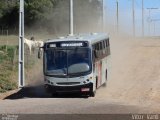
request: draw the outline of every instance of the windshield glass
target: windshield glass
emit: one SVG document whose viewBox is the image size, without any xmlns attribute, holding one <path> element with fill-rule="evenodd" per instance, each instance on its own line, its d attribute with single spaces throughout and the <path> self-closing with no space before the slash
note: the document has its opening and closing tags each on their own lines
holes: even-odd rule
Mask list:
<svg viewBox="0 0 160 120">
<path fill-rule="evenodd" d="M 85 73 L 90 71 L 91 69 L 91 63 L 90 61 L 91 57 L 89 48 L 78 48 L 78 47 L 76 48 L 63 50 L 53 49 L 48 49 L 46 52 L 46 71 L 48 75 L 65 75 L 63 76 L 70 75 L 80 75 L 85 74 Z"/>
<path fill-rule="evenodd" d="M 66 75 L 67 73 L 67 69 L 66 71 L 67 65 L 67 51 L 63 50 L 47 50 L 46 55 L 46 64 L 47 74 L 52 75 Z"/>
</svg>

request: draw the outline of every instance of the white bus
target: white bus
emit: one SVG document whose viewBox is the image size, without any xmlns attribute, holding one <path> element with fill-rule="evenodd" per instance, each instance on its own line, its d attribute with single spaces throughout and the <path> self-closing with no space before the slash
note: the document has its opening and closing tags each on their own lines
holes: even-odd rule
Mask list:
<svg viewBox="0 0 160 120">
<path fill-rule="evenodd" d="M 95 96 L 95 93 L 96 89 L 100 87 L 101 85 L 106 84 L 108 67 L 107 65 L 109 54 L 110 56 L 110 48 L 109 37 L 104 33 L 94 33 L 90 34 L 77 35 L 62 37 L 57 39 L 49 40 L 44 43 L 43 52 L 44 50 L 43 59 L 43 67 L 44 75 L 45 87 L 47 91 L 53 95 L 57 93 L 76 92 L 91 96 Z M 40 53 L 39 56 L 40 58 Z"/>
</svg>

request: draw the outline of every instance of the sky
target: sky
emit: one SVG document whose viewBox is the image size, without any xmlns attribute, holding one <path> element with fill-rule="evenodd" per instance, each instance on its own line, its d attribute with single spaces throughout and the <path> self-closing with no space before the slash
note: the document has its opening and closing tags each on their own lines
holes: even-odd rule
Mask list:
<svg viewBox="0 0 160 120">
<path fill-rule="evenodd" d="M 144 2 L 144 35 L 147 36 L 159 36 L 160 34 L 160 0 L 143 0 Z M 123 32 L 127 34 L 132 35 L 133 33 L 133 25 L 132 6 L 132 0 L 118 0 L 119 14 L 119 21 L 118 19 L 119 26 L 118 24 L 119 31 Z M 116 21 L 117 17 L 116 16 L 116 0 L 104 0 L 104 14 L 106 27 L 108 30 L 108 31 L 117 29 L 116 28 L 117 23 Z M 134 0 L 135 19 L 135 32 L 136 36 L 142 36 L 142 0 Z M 150 9 L 152 8 L 157 8 L 155 9 Z M 149 15 L 149 11 L 150 13 L 150 18 Z"/>
</svg>

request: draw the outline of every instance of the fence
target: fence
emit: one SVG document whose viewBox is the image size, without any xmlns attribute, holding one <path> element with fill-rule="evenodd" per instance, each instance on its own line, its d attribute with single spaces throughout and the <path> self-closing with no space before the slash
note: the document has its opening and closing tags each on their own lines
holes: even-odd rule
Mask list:
<svg viewBox="0 0 160 120">
<path fill-rule="evenodd" d="M 0 92 L 3 92 L 17 88 L 18 72 L 18 45 L 0 45 Z M 34 73 L 32 72 L 30 72 L 34 66 L 36 62 L 37 64 L 38 58 L 37 59 L 38 49 L 33 49 L 31 55 L 27 46 L 25 46 L 24 56 L 25 58 L 25 75 L 27 85 L 30 82 L 28 81 L 32 81 L 34 77 Z M 35 72 L 37 72 L 36 70 Z"/>
<path fill-rule="evenodd" d="M 9 31 L 7 30 L 2 29 L 0 33 L 0 35 L 8 36 Z"/>
</svg>

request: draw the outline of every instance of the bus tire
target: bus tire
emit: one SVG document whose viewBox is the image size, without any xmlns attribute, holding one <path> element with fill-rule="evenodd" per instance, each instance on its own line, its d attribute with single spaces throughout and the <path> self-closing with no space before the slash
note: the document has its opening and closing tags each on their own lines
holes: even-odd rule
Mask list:
<svg viewBox="0 0 160 120">
<path fill-rule="evenodd" d="M 94 91 L 93 90 L 90 94 L 91 97 L 95 97 L 96 92 Z"/>
<path fill-rule="evenodd" d="M 97 90 L 98 86 L 98 76 L 96 76 L 96 86 L 95 86 Z"/>
<path fill-rule="evenodd" d="M 107 83 L 107 70 L 106 68 L 105 79 L 105 83 L 102 84 L 103 87 L 106 87 L 107 85 L 106 81 Z"/>
<path fill-rule="evenodd" d="M 106 71 L 105 76 L 106 82 L 107 80 L 107 68 Z"/>
<path fill-rule="evenodd" d="M 57 97 L 58 95 L 59 94 L 55 92 L 55 93 L 50 94 L 53 96 L 51 97 Z"/>
<path fill-rule="evenodd" d="M 106 82 L 102 84 L 102 87 L 106 87 L 107 86 Z"/>
</svg>

